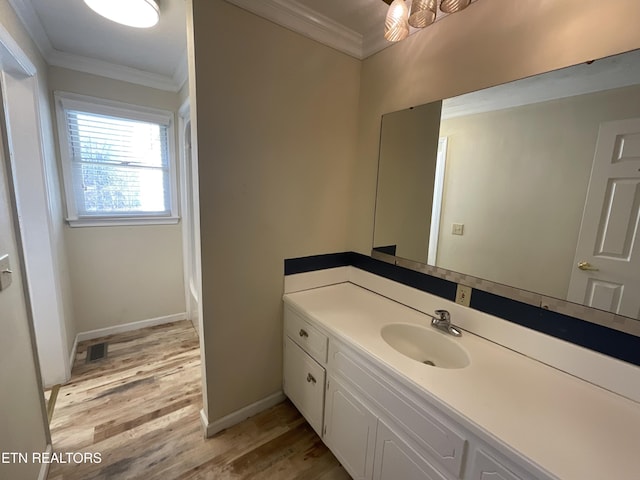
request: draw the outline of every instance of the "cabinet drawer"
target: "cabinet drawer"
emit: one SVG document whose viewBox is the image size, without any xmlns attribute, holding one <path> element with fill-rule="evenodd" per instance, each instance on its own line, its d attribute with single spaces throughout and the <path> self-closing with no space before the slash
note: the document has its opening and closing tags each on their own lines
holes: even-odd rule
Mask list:
<svg viewBox="0 0 640 480">
<path fill-rule="evenodd" d="M 322 426 L 324 410 L 325 376 L 325 369 L 307 354 L 289 338 L 285 336 L 284 349 L 283 388 L 284 392 L 294 404 L 320 437 L 322 435 Z"/>
<path fill-rule="evenodd" d="M 300 315 L 289 306 L 285 304 L 284 319 L 284 323 L 285 335 L 289 337 L 317 361 L 324 364 L 327 360 L 327 353 L 328 337 L 310 324 Z"/>
<path fill-rule="evenodd" d="M 342 346 L 332 341 L 329 347 L 329 359 L 330 371 L 338 373 L 359 388 L 362 393 L 368 397 L 370 401 L 381 409 L 408 433 L 410 433 L 414 440 L 446 470 L 457 477 L 461 475 L 463 458 L 467 442 L 464 437 L 446 424 L 438 415 L 419 407 L 396 393 L 397 388 L 386 381 L 383 376 L 378 373 L 374 374 L 357 359 L 355 353 L 344 349 Z"/>
</svg>

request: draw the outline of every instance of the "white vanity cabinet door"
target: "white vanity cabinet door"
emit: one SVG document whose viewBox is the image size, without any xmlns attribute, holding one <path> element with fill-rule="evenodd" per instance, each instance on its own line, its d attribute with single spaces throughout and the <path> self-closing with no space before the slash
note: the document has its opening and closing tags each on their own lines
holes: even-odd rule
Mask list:
<svg viewBox="0 0 640 480">
<path fill-rule="evenodd" d="M 410 446 L 383 421 L 379 420 L 377 429 L 375 458 L 373 480 L 446 480 L 426 459 Z"/>
<path fill-rule="evenodd" d="M 372 479 L 377 423 L 377 418 L 341 380 L 329 374 L 326 407 L 324 441 L 354 480 Z"/>
<path fill-rule="evenodd" d="M 447 419 L 427 403 L 418 404 L 410 401 L 403 387 L 393 382 L 391 378 L 380 372 L 374 372 L 365 360 L 347 347 L 331 338 L 329 349 L 328 371 L 337 373 L 354 385 L 371 405 L 375 405 L 383 414 L 401 428 L 405 436 L 410 435 L 420 443 L 422 448 L 455 478 L 461 478 L 464 454 L 467 448 L 467 440 L 463 430 Z"/>
<path fill-rule="evenodd" d="M 284 392 L 294 404 L 319 436 L 322 436 L 322 425 L 324 405 L 325 375 L 325 369 L 314 360 L 295 343 L 289 337 L 285 337 L 284 343 L 283 376 L 283 388 Z"/>
<path fill-rule="evenodd" d="M 477 449 L 469 480 L 533 480 L 537 478 L 532 475 L 530 476 L 524 476 L 513 472 L 513 467 L 509 468 L 489 454 L 481 449 Z"/>
</svg>

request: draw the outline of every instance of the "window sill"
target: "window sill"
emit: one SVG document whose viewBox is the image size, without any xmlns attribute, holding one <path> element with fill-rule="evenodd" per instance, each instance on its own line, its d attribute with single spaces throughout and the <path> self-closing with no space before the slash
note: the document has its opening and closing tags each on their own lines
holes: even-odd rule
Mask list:
<svg viewBox="0 0 640 480">
<path fill-rule="evenodd" d="M 180 217 L 174 216 L 169 217 L 122 217 L 110 218 L 106 217 L 100 218 L 89 218 L 67 219 L 66 220 L 69 226 L 73 228 L 80 227 L 100 227 L 123 226 L 136 226 L 159 225 L 174 225 L 179 223 Z"/>
</svg>

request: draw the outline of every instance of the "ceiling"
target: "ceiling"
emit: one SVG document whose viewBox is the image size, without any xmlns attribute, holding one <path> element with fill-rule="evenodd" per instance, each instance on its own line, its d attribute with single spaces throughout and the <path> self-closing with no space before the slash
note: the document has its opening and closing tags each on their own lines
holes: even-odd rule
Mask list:
<svg viewBox="0 0 640 480">
<path fill-rule="evenodd" d="M 185 0 L 159 0 L 161 15 L 159 24 L 149 29 L 138 29 L 122 26 L 101 17 L 93 12 L 80 0 L 9 0 L 49 64 L 172 91 L 178 91 L 187 79 Z M 225 0 L 235 5 L 361 60 L 391 44 L 383 38 L 383 26 L 388 6 L 381 0 Z M 447 15 L 440 13 L 438 19 Z"/>
<path fill-rule="evenodd" d="M 46 60 L 50 64 L 171 91 L 178 91 L 187 79 L 185 0 L 159 0 L 161 13 L 160 22 L 150 29 L 139 29 L 123 26 L 103 18 L 95 13 L 81 0 L 9 0 Z"/>
</svg>

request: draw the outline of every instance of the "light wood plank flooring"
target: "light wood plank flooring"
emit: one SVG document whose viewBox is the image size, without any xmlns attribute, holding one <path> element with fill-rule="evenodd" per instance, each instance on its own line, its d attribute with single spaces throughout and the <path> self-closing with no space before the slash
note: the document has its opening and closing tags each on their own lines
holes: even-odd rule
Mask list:
<svg viewBox="0 0 640 480">
<path fill-rule="evenodd" d="M 48 479 L 52 480 L 145 479 L 181 480 L 270 479 L 341 480 L 350 478 L 295 408 L 287 401 L 249 419 L 209 439 L 204 440 L 199 417 L 201 406 L 200 361 L 197 336 L 190 323 L 182 321 L 79 343 L 71 381 L 60 388 L 51 424 L 54 452 L 100 452 L 102 463 L 52 463 Z M 109 342 L 107 358 L 93 363 L 85 363 L 88 346 L 104 341 Z"/>
</svg>

